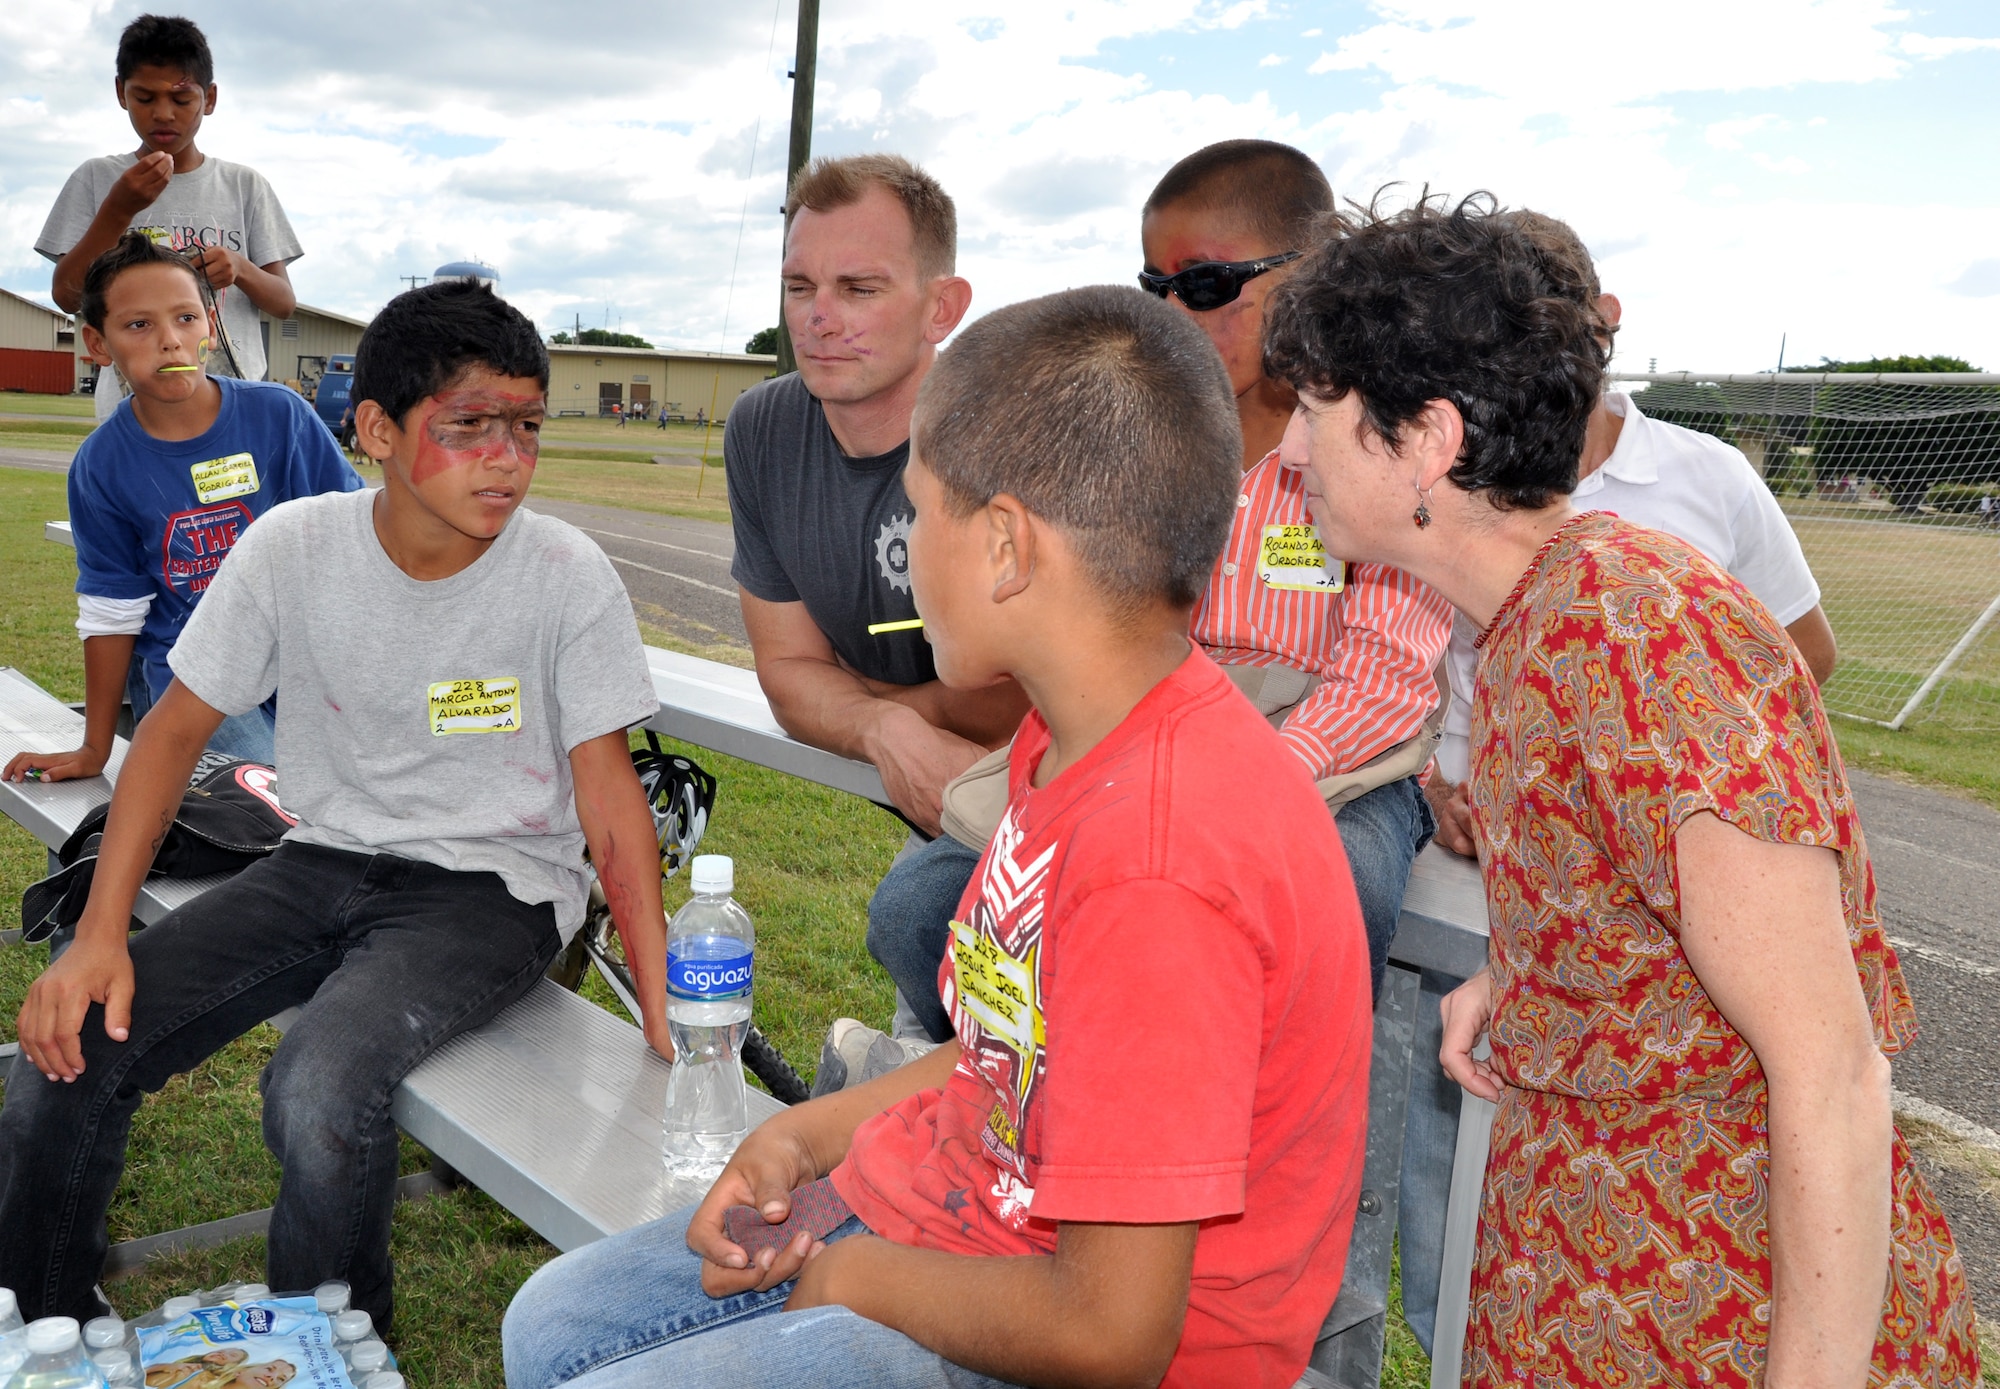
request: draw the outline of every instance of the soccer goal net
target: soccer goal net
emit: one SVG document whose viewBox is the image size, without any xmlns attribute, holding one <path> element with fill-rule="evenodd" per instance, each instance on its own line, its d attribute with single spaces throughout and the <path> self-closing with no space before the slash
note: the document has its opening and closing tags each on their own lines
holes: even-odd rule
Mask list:
<svg viewBox="0 0 2000 1389">
<path fill-rule="evenodd" d="M 2000 728 L 2000 374 L 1808 374 L 1717 375 L 1676 373 L 1614 376 L 1649 415 L 1723 438 L 1743 451 L 1791 519 L 1822 591 L 1822 602 L 1839 644 L 1839 664 L 1822 692 L 1828 711 L 1897 728 L 1923 720 L 1967 728 Z"/>
</svg>

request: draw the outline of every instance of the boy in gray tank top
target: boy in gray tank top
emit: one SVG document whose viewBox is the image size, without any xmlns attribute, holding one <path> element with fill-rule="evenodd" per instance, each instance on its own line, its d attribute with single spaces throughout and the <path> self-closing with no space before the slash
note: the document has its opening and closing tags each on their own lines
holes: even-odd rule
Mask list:
<svg viewBox="0 0 2000 1389">
<path fill-rule="evenodd" d="M 30 989 L 0 1120 L 0 1284 L 18 1289 L 27 1315 L 99 1316 L 106 1212 L 123 1165 L 126 1131 L 142 1096 L 280 1010 L 302 1007 L 263 1075 L 265 1138 L 284 1168 L 267 1243 L 270 1285 L 293 1289 L 341 1278 L 382 1329 L 393 1312 L 388 1239 L 399 1155 L 388 1100 L 402 1076 L 447 1039 L 490 1018 L 531 988 L 584 915 L 587 845 L 634 966 L 648 1041 L 670 1058 L 664 997 L 665 935 L 653 823 L 628 753 L 626 730 L 658 709 L 628 596 L 601 550 L 564 522 L 520 509 L 536 462 L 549 365 L 534 325 L 483 287 L 446 281 L 402 294 L 378 315 L 360 345 L 354 387 L 361 445 L 383 465 L 385 488 L 284 504 L 269 511 L 227 557 L 170 659 L 175 678 L 139 728 L 118 782 L 91 896 L 73 944 Z M 132 904 L 201 749 L 222 717 L 255 707 L 276 691 L 278 792 L 295 826 L 274 854 L 127 940 Z"/>
</svg>

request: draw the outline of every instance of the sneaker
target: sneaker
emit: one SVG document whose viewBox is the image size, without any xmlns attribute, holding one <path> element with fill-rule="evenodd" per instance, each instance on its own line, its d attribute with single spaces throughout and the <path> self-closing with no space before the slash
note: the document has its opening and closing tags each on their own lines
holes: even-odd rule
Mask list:
<svg viewBox="0 0 2000 1389">
<path fill-rule="evenodd" d="M 936 1042 L 900 1040 L 851 1018 L 839 1018 L 831 1025 L 822 1046 L 811 1095 L 816 1097 L 866 1083 L 935 1050 Z"/>
</svg>

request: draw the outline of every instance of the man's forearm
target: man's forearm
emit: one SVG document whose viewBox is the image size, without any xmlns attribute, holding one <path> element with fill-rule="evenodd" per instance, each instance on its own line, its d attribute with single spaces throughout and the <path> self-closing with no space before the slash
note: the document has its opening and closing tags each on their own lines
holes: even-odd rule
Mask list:
<svg viewBox="0 0 2000 1389">
<path fill-rule="evenodd" d="M 871 683 L 870 688 L 881 696 L 917 711 L 928 722 L 990 749 L 1011 740 L 1029 706 L 1026 694 L 1016 682 L 1010 679 L 978 690 L 956 690 L 936 680 L 913 686 L 899 687 Z"/>
<path fill-rule="evenodd" d="M 757 675 L 775 718 L 787 734 L 798 741 L 851 758 L 874 762 L 886 708 L 894 702 L 877 696 L 862 678 L 829 662 L 809 658 L 789 657 L 758 662 Z"/>
<path fill-rule="evenodd" d="M 236 286 L 243 291 L 254 306 L 274 317 L 282 319 L 292 317 L 296 310 L 296 293 L 288 278 L 269 269 L 250 264 L 246 262 L 236 279 Z"/>
</svg>

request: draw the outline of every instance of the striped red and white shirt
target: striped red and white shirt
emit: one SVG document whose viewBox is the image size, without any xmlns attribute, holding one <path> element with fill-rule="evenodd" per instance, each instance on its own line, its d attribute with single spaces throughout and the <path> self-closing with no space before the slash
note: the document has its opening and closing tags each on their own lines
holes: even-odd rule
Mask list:
<svg viewBox="0 0 2000 1389">
<path fill-rule="evenodd" d="M 1227 546 L 1194 613 L 1192 635 L 1220 665 L 1285 665 L 1319 677 L 1321 681 L 1289 715 L 1280 733 L 1317 780 L 1348 772 L 1416 734 L 1439 700 L 1433 671 L 1449 643 L 1452 609 L 1439 594 L 1399 569 L 1379 564 L 1349 563 L 1345 588 L 1337 593 L 1270 587 L 1257 573 L 1265 526 L 1310 524 L 1301 472 L 1281 466 L 1275 450 L 1243 474 L 1234 524 Z"/>
</svg>

